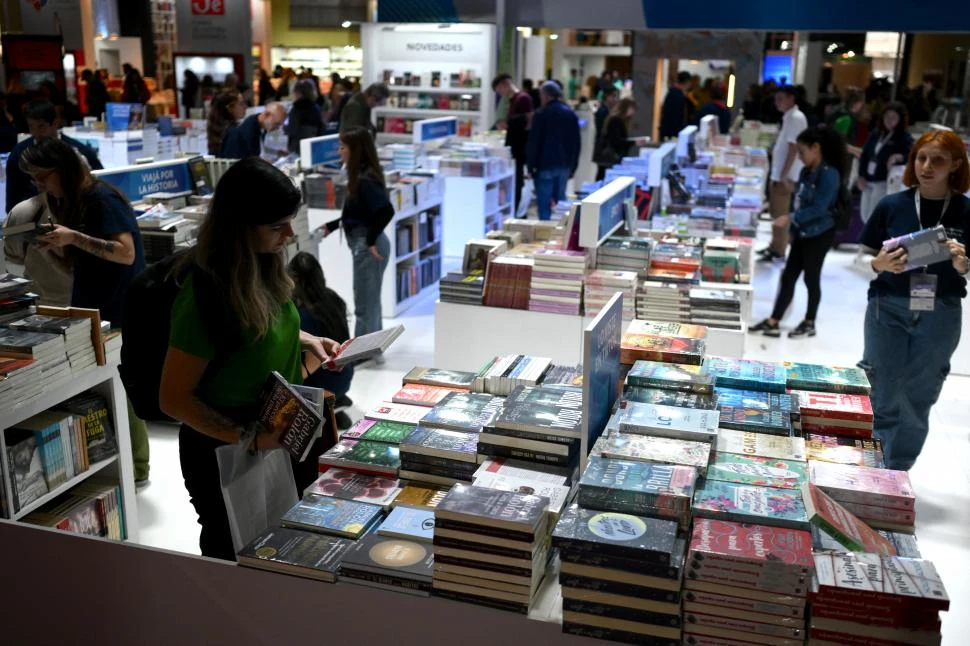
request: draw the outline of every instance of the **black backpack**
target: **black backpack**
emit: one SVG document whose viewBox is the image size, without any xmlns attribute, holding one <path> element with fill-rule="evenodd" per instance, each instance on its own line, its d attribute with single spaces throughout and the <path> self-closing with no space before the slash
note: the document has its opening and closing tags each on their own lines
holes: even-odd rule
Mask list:
<svg viewBox="0 0 970 646">
<path fill-rule="evenodd" d="M 150 265 L 133 280 L 126 293 L 122 308 L 122 333 L 123 341 L 119 371 L 125 390 L 137 416 L 144 421 L 175 422 L 160 409 L 159 400 L 162 371 L 168 349 L 172 308 L 182 285 L 184 274 L 176 275 L 176 268 L 188 250 L 184 250 Z M 226 338 L 237 338 L 222 325 L 226 318 L 223 302 L 213 284 L 201 271 L 193 270 L 193 285 L 196 303 L 206 325 L 209 338 L 219 342 L 219 352 L 225 350 Z"/>
</svg>

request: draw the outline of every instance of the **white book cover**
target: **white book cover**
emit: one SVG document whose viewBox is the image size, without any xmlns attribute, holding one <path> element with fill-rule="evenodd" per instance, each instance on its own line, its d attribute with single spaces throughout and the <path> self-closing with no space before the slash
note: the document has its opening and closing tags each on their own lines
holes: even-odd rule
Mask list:
<svg viewBox="0 0 970 646">
<path fill-rule="evenodd" d="M 756 456 L 774 459 L 787 459 L 801 461 L 807 461 L 805 442 L 804 438 L 778 436 L 726 429 L 719 429 L 716 446 L 717 452 Z"/>
<path fill-rule="evenodd" d="M 719 411 L 693 409 L 655 404 L 640 404 L 628 403 L 620 418 L 620 431 L 665 437 L 713 441 L 717 436 L 719 416 Z"/>
<path fill-rule="evenodd" d="M 516 492 L 529 495 L 543 496 L 550 500 L 549 511 L 558 514 L 567 500 L 570 490 L 565 486 L 553 484 L 521 476 L 516 476 L 486 471 L 474 476 L 473 483 L 478 486 L 504 491 Z"/>
</svg>

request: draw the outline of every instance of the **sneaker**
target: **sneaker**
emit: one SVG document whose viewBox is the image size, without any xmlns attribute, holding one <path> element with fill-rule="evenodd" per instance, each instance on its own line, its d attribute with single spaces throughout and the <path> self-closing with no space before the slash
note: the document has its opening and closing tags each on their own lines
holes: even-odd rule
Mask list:
<svg viewBox="0 0 970 646">
<path fill-rule="evenodd" d="M 748 331 L 752 333 L 760 333 L 768 337 L 772 337 L 776 338 L 781 336 L 780 328 L 778 324 L 770 324 L 767 318 L 759 323 L 748 328 Z"/>
<path fill-rule="evenodd" d="M 780 254 L 770 249 L 764 249 L 760 254 L 760 256 L 757 261 L 760 262 L 772 262 L 779 259 L 784 259 L 784 254 Z"/>
<path fill-rule="evenodd" d="M 811 337 L 816 336 L 816 329 L 814 323 L 803 321 L 794 329 L 788 333 L 788 338 L 801 338 L 806 336 Z"/>
<path fill-rule="evenodd" d="M 335 409 L 338 410 L 349 408 L 353 405 L 353 401 L 345 394 L 335 399 Z"/>
</svg>

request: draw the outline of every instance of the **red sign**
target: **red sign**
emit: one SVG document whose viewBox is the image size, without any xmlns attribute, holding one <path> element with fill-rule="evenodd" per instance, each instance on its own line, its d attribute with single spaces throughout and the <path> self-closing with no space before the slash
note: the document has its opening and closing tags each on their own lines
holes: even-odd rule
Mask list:
<svg viewBox="0 0 970 646">
<path fill-rule="evenodd" d="M 191 7 L 192 15 L 225 15 L 225 0 L 192 0 Z"/>
</svg>

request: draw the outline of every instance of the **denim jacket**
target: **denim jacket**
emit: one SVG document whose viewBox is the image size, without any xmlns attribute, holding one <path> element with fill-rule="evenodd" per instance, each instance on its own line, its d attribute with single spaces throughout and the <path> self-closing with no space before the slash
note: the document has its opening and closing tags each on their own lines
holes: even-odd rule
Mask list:
<svg viewBox="0 0 970 646">
<path fill-rule="evenodd" d="M 838 195 L 841 179 L 838 171 L 823 163 L 815 169 L 803 168 L 800 175 L 792 218 L 791 232 L 803 238 L 817 237 L 835 227 L 835 223 L 832 208 Z"/>
</svg>

